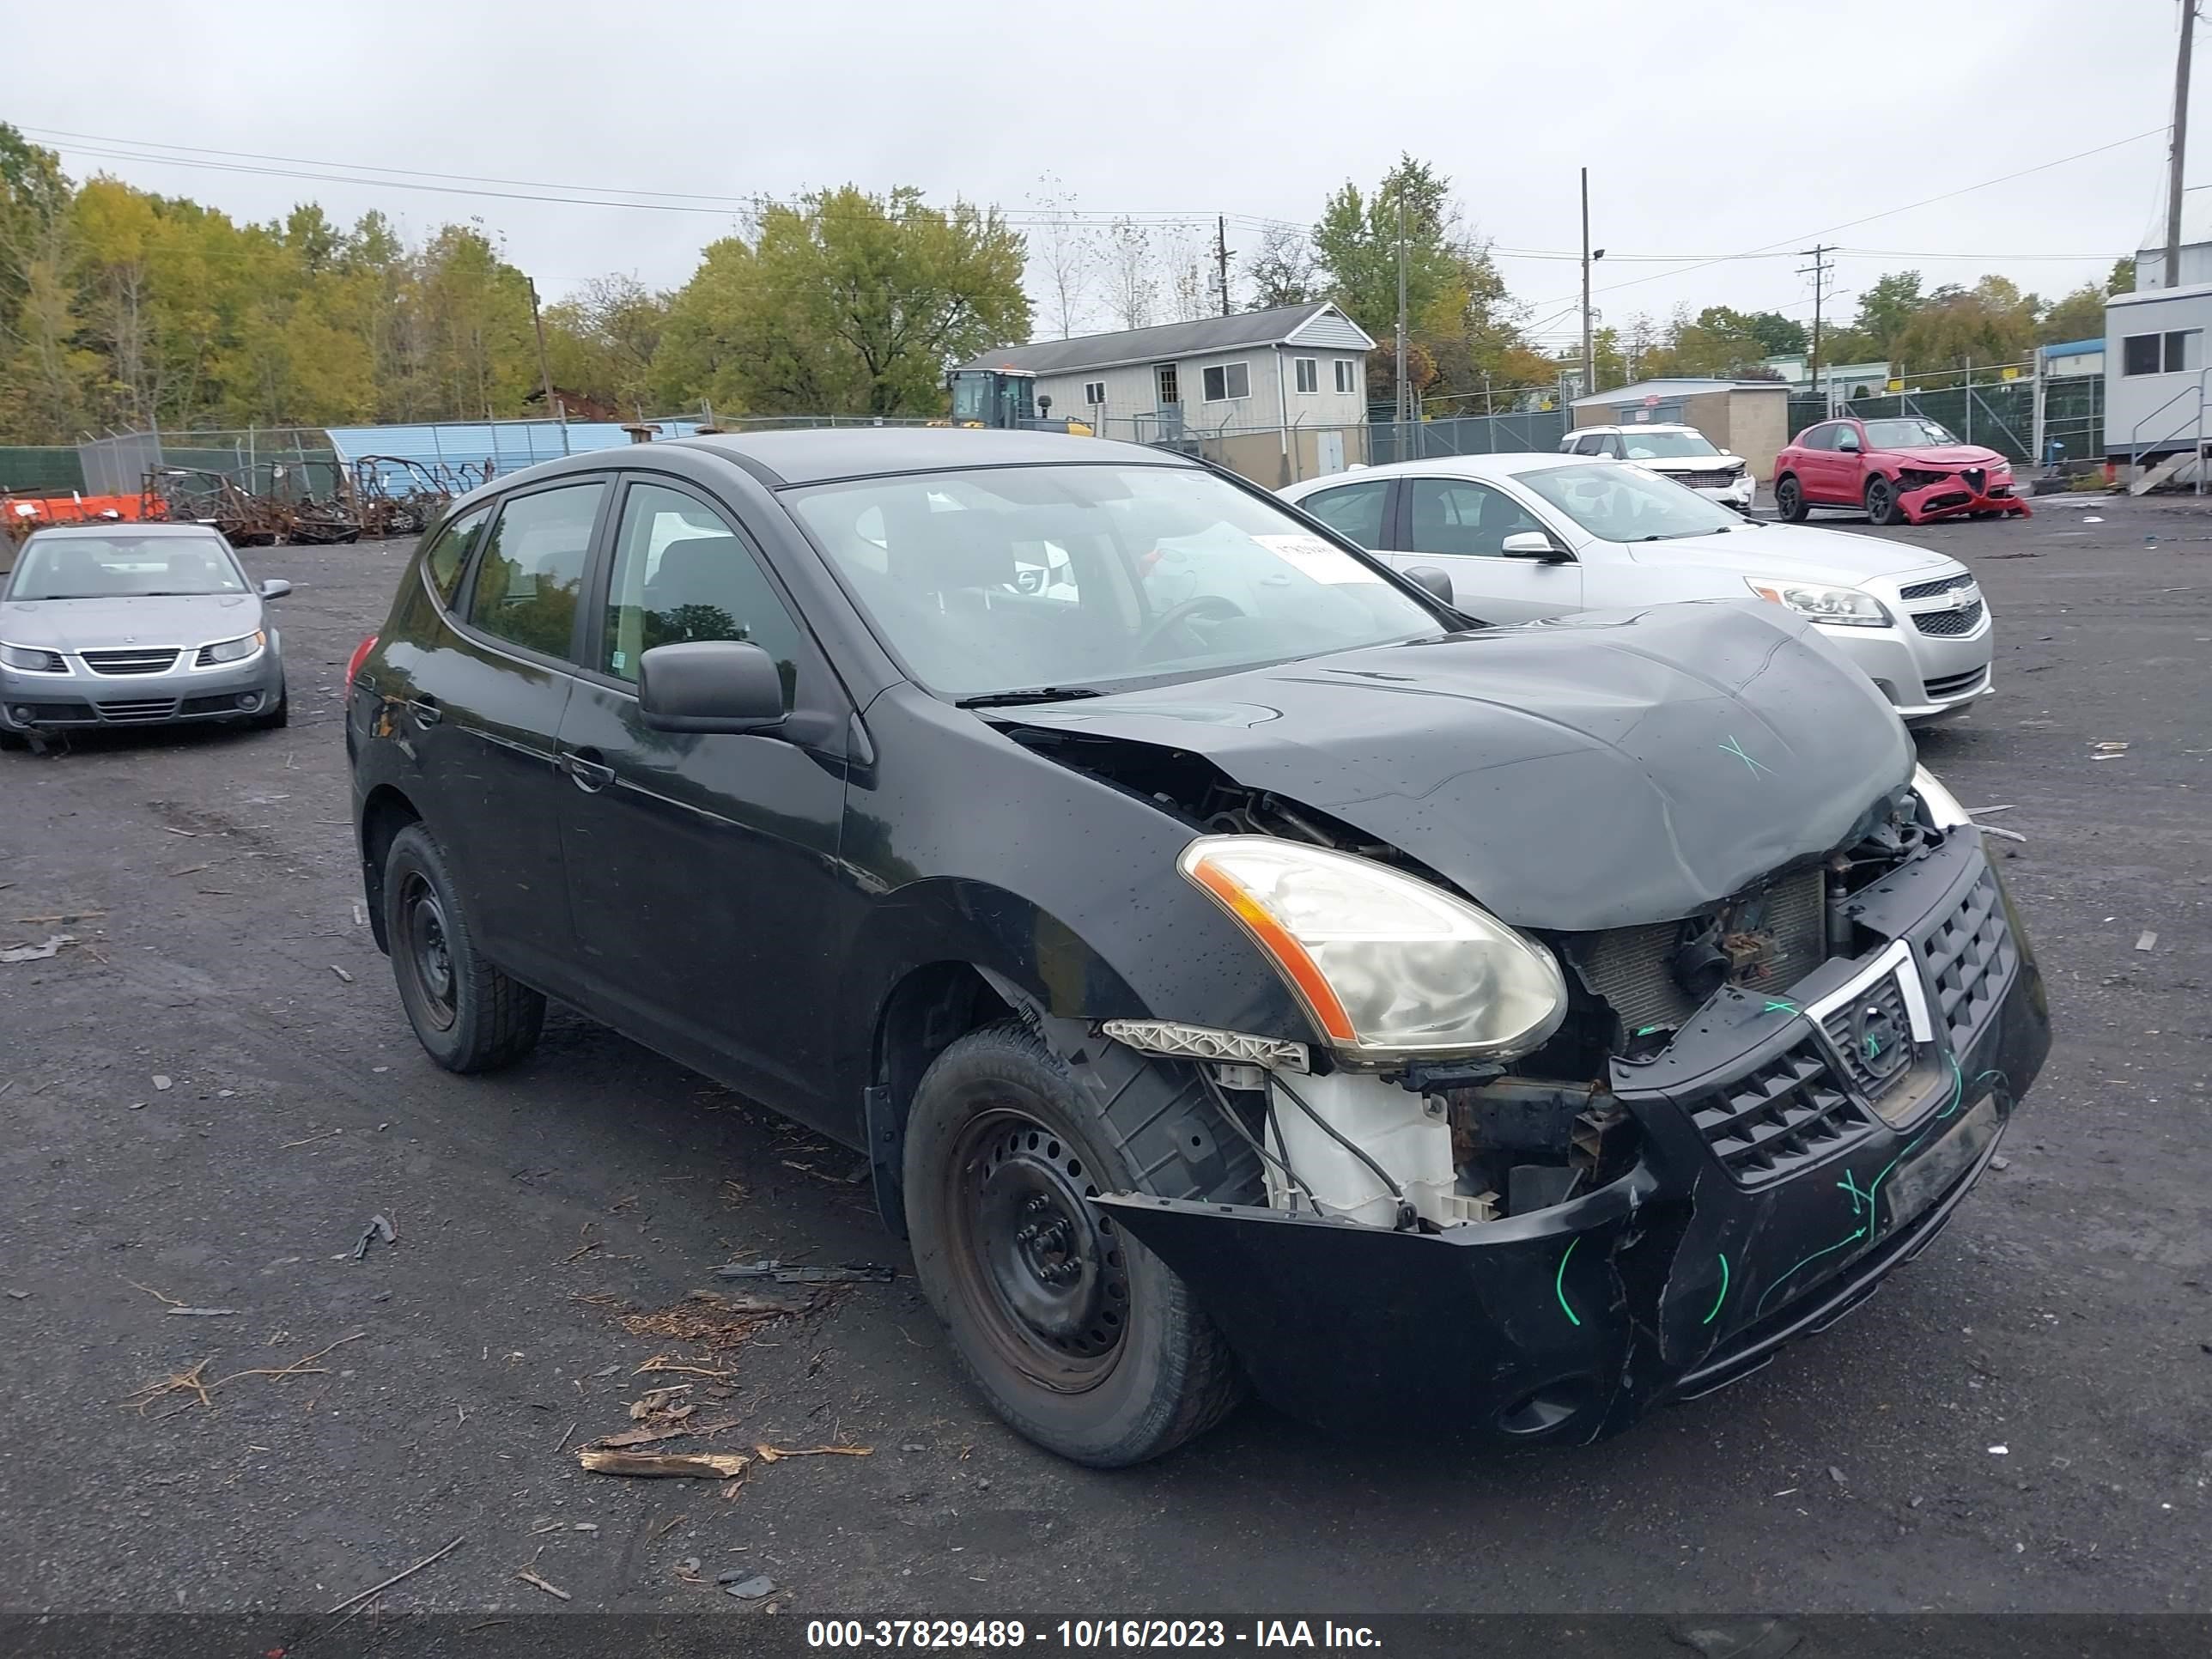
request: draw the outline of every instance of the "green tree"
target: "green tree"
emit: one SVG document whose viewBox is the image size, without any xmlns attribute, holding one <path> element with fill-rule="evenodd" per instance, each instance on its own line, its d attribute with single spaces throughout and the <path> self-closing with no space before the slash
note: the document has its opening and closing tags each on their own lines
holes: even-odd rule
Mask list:
<svg viewBox="0 0 2212 1659">
<path fill-rule="evenodd" d="M 1895 358 L 1897 340 L 1925 301 L 1922 294 L 1920 272 L 1909 270 L 1887 274 L 1875 280 L 1862 293 L 1854 330 L 1874 345 L 1881 356 Z M 1830 362 L 1849 360 L 1825 349 L 1822 356 Z"/>
<path fill-rule="evenodd" d="M 2039 301 L 2001 276 L 1988 276 L 1967 289 L 1950 284 L 1930 292 L 1894 338 L 1892 354 L 1901 371 L 1921 374 L 1965 368 L 1971 364 L 1990 366 L 2015 362 L 2027 356 L 2034 345 Z"/>
<path fill-rule="evenodd" d="M 653 397 L 653 361 L 665 333 L 670 308 L 670 296 L 648 289 L 631 276 L 614 275 L 594 279 L 571 298 L 546 308 L 544 316 L 551 374 L 558 392 L 581 395 L 595 405 L 641 417 Z"/>
<path fill-rule="evenodd" d="M 756 413 L 928 414 L 944 408 L 943 378 L 950 363 L 1028 337 L 1031 307 L 1021 287 L 1024 244 L 995 212 L 959 203 L 947 210 L 928 207 L 911 187 L 878 198 L 849 186 L 762 210 L 752 240 L 730 237 L 710 246 L 700 269 L 671 303 L 665 337 L 653 361 L 654 379 L 664 398 L 688 404 L 705 395 L 722 408 Z"/>
<path fill-rule="evenodd" d="M 1665 343 L 1641 371 L 1647 375 L 1730 378 L 1761 368 L 1767 350 L 1752 318 L 1727 307 L 1710 307 L 1691 317 L 1686 306 L 1676 309 Z"/>
<path fill-rule="evenodd" d="M 2117 259 L 2106 283 L 2106 293 L 2114 295 L 2135 291 L 2136 283 L 2136 263 L 2133 255 Z"/>
<path fill-rule="evenodd" d="M 1378 340 L 1394 337 L 1397 314 L 1401 225 L 1402 215 L 1408 317 L 1422 315 L 1440 301 L 1462 273 L 1448 179 L 1423 161 L 1404 155 L 1369 194 L 1349 180 L 1328 198 L 1312 235 L 1313 250 L 1328 283 L 1328 295 L 1360 326 Z"/>
<path fill-rule="evenodd" d="M 1808 348 L 1808 331 L 1804 325 L 1773 311 L 1750 313 L 1746 320 L 1768 356 L 1803 354 Z"/>
<path fill-rule="evenodd" d="M 2105 331 L 2105 304 L 2107 291 L 2097 283 L 2087 283 L 2055 301 L 2042 317 L 2036 329 L 2039 343 L 2049 344 L 2102 337 Z"/>
</svg>

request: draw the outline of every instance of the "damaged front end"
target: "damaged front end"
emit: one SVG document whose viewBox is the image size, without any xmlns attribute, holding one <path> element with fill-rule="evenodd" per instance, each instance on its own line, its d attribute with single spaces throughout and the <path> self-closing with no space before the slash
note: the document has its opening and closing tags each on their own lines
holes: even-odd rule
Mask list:
<svg viewBox="0 0 2212 1659">
<path fill-rule="evenodd" d="M 1976 466 L 1955 469 L 1901 466 L 1895 481 L 1899 506 L 1907 523 L 1923 524 L 1973 514 L 2001 514 L 2023 517 L 2032 516 L 2027 502 L 2015 495 L 2008 468 L 2002 477 L 1993 478 L 1990 468 Z"/>
<path fill-rule="evenodd" d="M 1096 1201 L 1182 1274 L 1222 1328 L 1261 1393 L 1291 1413 L 1328 1426 L 1448 1425 L 1504 1440 L 1590 1439 L 1620 1429 L 1654 1404 L 1708 1391 L 1759 1368 L 1787 1339 L 1833 1322 L 1936 1235 L 1980 1172 L 2049 1048 L 2048 1015 L 2033 956 L 1975 830 L 1931 778 L 1877 799 L 1841 842 L 1676 920 L 1591 930 L 1504 929 L 1534 954 L 1492 974 L 1470 1006 L 1502 1011 L 1458 1028 L 1451 985 L 1462 959 L 1436 953 L 1413 973 L 1431 992 L 1322 1006 L 1281 941 L 1261 941 L 1315 1015 L 1316 1046 L 1148 1020 L 1101 1021 L 1100 1036 L 1198 1066 L 1229 1124 L 1261 1149 L 1267 1169 L 1264 1207 L 1115 1194 Z M 1366 862 L 1412 885 L 1450 886 L 1402 854 L 1316 807 L 1238 787 L 1187 755 L 1141 781 L 1223 842 L 1292 842 L 1309 863 Z M 1286 921 L 1322 981 L 1359 984 L 1360 961 L 1325 880 L 1319 893 L 1280 887 L 1268 914 Z M 1452 936 L 1449 915 L 1425 934 L 1410 915 L 1384 927 L 1394 941 Z M 1557 975 L 1557 1007 L 1537 1010 L 1547 973 Z"/>
</svg>

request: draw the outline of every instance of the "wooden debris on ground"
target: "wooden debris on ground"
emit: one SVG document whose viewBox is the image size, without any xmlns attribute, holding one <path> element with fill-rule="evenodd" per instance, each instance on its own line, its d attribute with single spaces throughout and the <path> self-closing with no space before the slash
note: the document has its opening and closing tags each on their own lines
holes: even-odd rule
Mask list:
<svg viewBox="0 0 2212 1659">
<path fill-rule="evenodd" d="M 564 1601 L 573 1599 L 570 1593 L 551 1583 L 538 1575 L 530 1567 L 517 1569 L 516 1577 Z"/>
<path fill-rule="evenodd" d="M 635 1477 L 729 1480 L 741 1476 L 754 1460 L 744 1454 L 645 1454 L 613 1450 L 587 1449 L 579 1451 L 580 1464 L 586 1471 Z"/>
</svg>

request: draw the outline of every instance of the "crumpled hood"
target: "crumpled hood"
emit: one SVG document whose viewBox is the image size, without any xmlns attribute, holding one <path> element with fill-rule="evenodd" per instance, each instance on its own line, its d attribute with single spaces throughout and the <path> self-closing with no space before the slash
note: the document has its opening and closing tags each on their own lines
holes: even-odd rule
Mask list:
<svg viewBox="0 0 2212 1659">
<path fill-rule="evenodd" d="M 260 624 L 260 601 L 257 594 L 240 593 L 182 596 L 147 596 L 18 601 L 0 605 L 0 639 L 9 643 L 69 652 L 138 646 L 147 647 L 189 647 L 252 633 Z"/>
<path fill-rule="evenodd" d="M 1992 469 L 2008 464 L 2004 457 L 1991 449 L 1974 445 L 1929 446 L 1882 449 L 1877 453 L 1910 466 L 1929 470 L 1948 471 L 1975 467 Z"/>
<path fill-rule="evenodd" d="M 1007 711 L 1005 723 L 1196 752 L 1237 781 L 1326 811 L 1436 869 L 1506 921 L 1575 932 L 1680 918 L 1785 863 L 1838 845 L 1875 799 L 1908 782 L 1915 757 L 1904 727 L 1870 682 L 1803 620 L 1749 599 L 1581 613 L 1563 619 L 1293 662 L 1191 684 Z"/>
</svg>

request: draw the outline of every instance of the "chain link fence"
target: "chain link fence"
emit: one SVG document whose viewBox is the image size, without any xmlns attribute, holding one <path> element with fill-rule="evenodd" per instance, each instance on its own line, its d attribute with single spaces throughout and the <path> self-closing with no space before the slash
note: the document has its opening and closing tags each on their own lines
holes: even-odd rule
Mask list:
<svg viewBox="0 0 2212 1659">
<path fill-rule="evenodd" d="M 1384 420 L 1373 424 L 1376 463 L 1448 456 L 1506 453 L 1555 453 L 1569 427 L 1570 415 L 1565 408 L 1396 422 Z"/>
<path fill-rule="evenodd" d="M 1988 447 L 2016 463 L 2047 465 L 2060 458 L 2079 462 L 2104 455 L 2104 376 L 2098 374 L 2046 376 L 2038 384 L 2033 362 L 1975 370 L 1972 380 L 1958 370 L 1907 380 L 1900 391 L 1833 400 L 1818 394 L 1793 394 L 1789 403 L 1789 427 L 1792 440 L 1808 426 L 1840 416 L 1865 419 L 1911 416 L 1936 422 L 1966 442 Z"/>
</svg>

